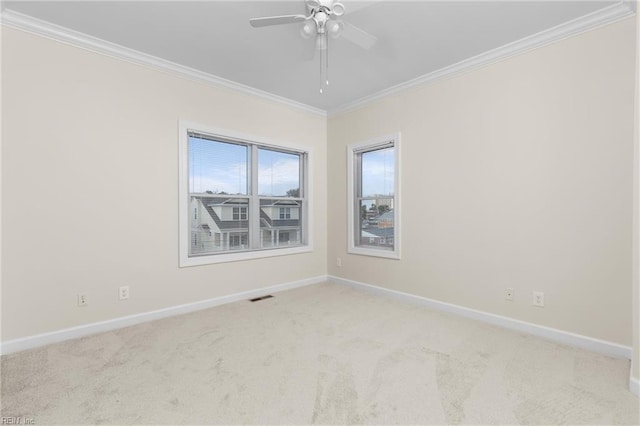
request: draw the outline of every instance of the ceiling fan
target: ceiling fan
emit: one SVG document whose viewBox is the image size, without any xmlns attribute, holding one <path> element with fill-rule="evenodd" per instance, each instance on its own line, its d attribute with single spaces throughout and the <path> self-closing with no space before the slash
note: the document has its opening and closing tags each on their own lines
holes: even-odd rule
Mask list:
<svg viewBox="0 0 640 426">
<path fill-rule="evenodd" d="M 329 35 L 333 38 L 342 37 L 363 48 L 370 49 L 377 41 L 376 37 L 353 25 L 337 19 L 345 14 L 345 6 L 337 0 L 306 0 L 307 14 L 287 15 L 256 18 L 250 19 L 250 25 L 257 28 L 266 26 L 297 23 L 302 23 L 301 30 L 301 35 L 305 38 L 315 37 L 316 43 L 316 50 L 320 50 L 320 93 L 323 93 L 323 88 L 329 84 L 328 73 L 328 55 Z"/>
</svg>

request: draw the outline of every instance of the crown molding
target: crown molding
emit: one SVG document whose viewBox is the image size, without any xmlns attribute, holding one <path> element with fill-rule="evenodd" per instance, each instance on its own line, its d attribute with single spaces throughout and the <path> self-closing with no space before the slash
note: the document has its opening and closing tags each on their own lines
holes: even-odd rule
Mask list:
<svg viewBox="0 0 640 426">
<path fill-rule="evenodd" d="M 624 0 L 586 15 L 532 35 L 437 70 L 354 101 L 342 105 L 327 112 L 329 117 L 359 109 L 377 100 L 416 86 L 431 84 L 446 78 L 474 70 L 550 44 L 576 35 L 598 27 L 606 25 L 634 15 L 635 11 L 635 2 L 631 0 Z"/>
<path fill-rule="evenodd" d="M 443 79 L 474 70 L 584 32 L 632 16 L 635 12 L 635 0 L 622 0 L 615 4 L 543 31 L 432 72 L 345 104 L 327 111 L 207 73 L 128 48 L 17 12 L 4 8 L 0 13 L 0 24 L 112 57 L 188 79 L 234 90 L 278 103 L 320 116 L 332 116 L 359 109 L 377 100 L 416 86 L 431 84 Z"/>
<path fill-rule="evenodd" d="M 31 33 L 60 42 L 95 52 L 111 57 L 188 79 L 234 90 L 288 106 L 303 111 L 322 116 L 326 116 L 326 111 L 283 97 L 207 73 L 144 53 L 45 21 L 8 9 L 3 9 L 0 13 L 0 25 Z"/>
</svg>

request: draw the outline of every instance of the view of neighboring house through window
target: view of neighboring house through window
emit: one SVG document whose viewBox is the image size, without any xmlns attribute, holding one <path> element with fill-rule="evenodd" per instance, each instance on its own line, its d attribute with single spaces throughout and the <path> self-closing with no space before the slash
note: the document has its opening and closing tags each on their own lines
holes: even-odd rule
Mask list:
<svg viewBox="0 0 640 426">
<path fill-rule="evenodd" d="M 189 207 L 192 212 L 189 216 L 190 242 L 188 252 L 188 257 L 194 257 L 235 252 L 298 246 L 306 244 L 304 181 L 304 169 L 306 162 L 306 153 L 278 147 L 264 146 L 246 141 L 239 141 L 188 131 L 188 175 Z"/>
<path fill-rule="evenodd" d="M 386 257 L 398 257 L 397 245 L 398 241 L 398 233 L 396 223 L 398 215 L 397 196 L 397 140 L 387 140 L 382 142 L 354 145 L 350 147 L 350 180 L 349 184 L 351 189 L 350 230 L 350 252 L 361 254 L 380 255 Z"/>
<path fill-rule="evenodd" d="M 260 197 L 260 236 L 261 246 L 265 248 L 295 245 L 301 244 L 302 240 L 301 216 L 302 212 L 302 200 L 300 191 L 302 180 L 302 174 L 300 154 L 265 148 L 258 148 L 258 190 Z M 284 180 L 287 184 L 281 184 Z"/>
</svg>

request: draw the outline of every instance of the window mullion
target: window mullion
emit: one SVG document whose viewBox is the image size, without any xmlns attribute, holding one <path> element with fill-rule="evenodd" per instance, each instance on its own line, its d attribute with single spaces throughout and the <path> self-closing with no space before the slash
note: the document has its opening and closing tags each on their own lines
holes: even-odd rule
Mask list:
<svg viewBox="0 0 640 426">
<path fill-rule="evenodd" d="M 250 247 L 253 250 L 260 248 L 260 203 L 258 193 L 258 148 L 255 144 L 251 146 L 250 163 L 250 196 L 249 225 Z"/>
<path fill-rule="evenodd" d="M 312 231 L 307 229 L 309 218 L 309 213 L 308 209 L 309 203 L 308 199 L 309 197 L 308 188 L 309 174 L 309 159 L 307 154 L 301 154 L 300 161 L 301 169 L 300 174 L 299 191 L 298 195 L 300 197 L 301 214 L 299 214 L 300 224 L 300 232 L 301 234 L 299 239 L 302 244 L 308 244 L 308 239 L 311 237 L 307 234 Z"/>
<path fill-rule="evenodd" d="M 355 245 L 359 245 L 360 238 L 362 231 L 361 218 L 360 220 L 361 211 L 360 207 L 362 199 L 362 157 L 361 153 L 354 154 L 355 164 L 354 170 L 355 174 L 354 178 L 355 182 L 354 212 L 356 212 L 353 217 L 354 243 Z"/>
</svg>

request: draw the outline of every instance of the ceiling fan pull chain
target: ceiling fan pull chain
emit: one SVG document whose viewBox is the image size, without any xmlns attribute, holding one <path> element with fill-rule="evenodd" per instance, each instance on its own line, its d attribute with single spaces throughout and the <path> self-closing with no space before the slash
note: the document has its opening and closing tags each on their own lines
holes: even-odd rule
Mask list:
<svg viewBox="0 0 640 426">
<path fill-rule="evenodd" d="M 323 92 L 323 56 L 324 56 L 322 51 L 320 51 L 319 59 L 320 69 L 320 94 L 324 93 Z M 321 35 L 318 35 L 318 40 L 321 44 L 322 42 Z"/>
<path fill-rule="evenodd" d="M 325 70 L 326 86 L 330 85 L 329 84 L 329 40 L 328 33 L 325 32 L 324 36 L 325 38 L 325 46 L 326 44 L 325 53 L 326 56 L 325 61 Z"/>
</svg>

